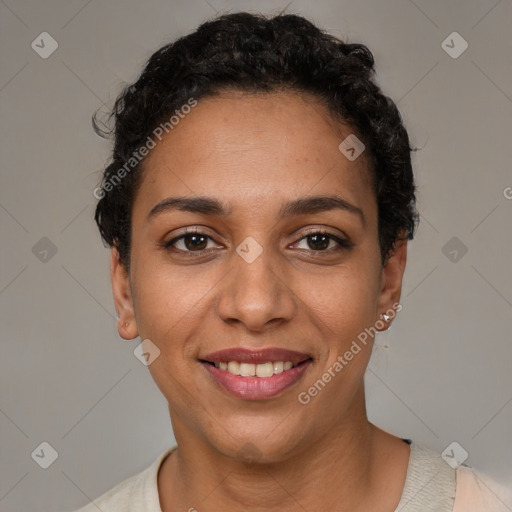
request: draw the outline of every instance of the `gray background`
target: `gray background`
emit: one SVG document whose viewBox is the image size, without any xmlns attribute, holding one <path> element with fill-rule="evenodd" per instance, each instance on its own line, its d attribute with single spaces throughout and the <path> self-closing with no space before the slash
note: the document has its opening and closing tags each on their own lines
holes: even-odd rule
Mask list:
<svg viewBox="0 0 512 512">
<path fill-rule="evenodd" d="M 162 44 L 188 32 L 219 11 L 254 10 L 277 13 L 290 2 L 199 0 L 187 1 L 7 0 L 0 2 L 1 47 L 1 163 L 0 216 L 2 247 L 0 276 L 1 330 L 0 361 L 0 511 L 72 511 L 150 464 L 160 452 L 174 443 L 166 403 L 145 368 L 132 354 L 139 341 L 127 342 L 118 337 L 108 271 L 108 252 L 102 245 L 92 219 L 95 200 L 92 194 L 110 146 L 92 132 L 90 117 L 101 104 L 111 105 L 124 83 L 134 80 L 146 59 Z M 469 454 L 468 462 L 495 479 L 492 489 L 505 501 L 499 486 L 512 481 L 512 390 L 510 322 L 512 318 L 511 226 L 512 214 L 511 129 L 512 99 L 512 1 L 353 0 L 308 2 L 294 0 L 287 11 L 303 14 L 334 34 L 369 45 L 376 58 L 379 84 L 399 105 L 414 144 L 422 149 L 413 156 L 419 190 L 421 221 L 416 240 L 411 243 L 403 293 L 403 308 L 390 332 L 379 336 L 367 378 L 369 419 L 388 430 L 440 451 L 456 440 Z M 30 455 L 45 440 L 58 452 L 58 458 L 46 471 Z M 45 30 L 58 42 L 58 49 L 44 60 L 30 45 Z M 460 33 L 470 46 L 457 58 L 450 57 L 441 44 L 453 31 Z M 460 41 L 446 42 L 459 51 Z"/>
</svg>

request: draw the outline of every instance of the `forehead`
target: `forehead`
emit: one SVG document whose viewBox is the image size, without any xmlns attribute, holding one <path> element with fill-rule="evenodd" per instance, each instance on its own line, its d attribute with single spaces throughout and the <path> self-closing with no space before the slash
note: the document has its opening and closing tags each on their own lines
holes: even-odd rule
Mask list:
<svg viewBox="0 0 512 512">
<path fill-rule="evenodd" d="M 338 193 L 351 202 L 362 204 L 373 197 L 368 161 L 364 153 L 352 162 L 338 149 L 339 144 L 352 133 L 350 126 L 337 122 L 322 103 L 312 96 L 290 92 L 246 94 L 237 91 L 203 99 L 187 114 L 182 114 L 179 120 L 148 155 L 143 166 L 143 177 L 135 203 L 148 211 L 154 204 L 168 196 L 185 195 L 214 195 L 227 204 L 238 201 L 245 206 L 262 206 L 264 201 L 286 199 L 307 194 Z"/>
</svg>

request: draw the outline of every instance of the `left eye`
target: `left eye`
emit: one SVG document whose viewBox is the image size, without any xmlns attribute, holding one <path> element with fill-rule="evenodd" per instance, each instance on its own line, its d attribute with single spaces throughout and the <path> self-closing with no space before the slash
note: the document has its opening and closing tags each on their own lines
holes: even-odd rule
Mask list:
<svg viewBox="0 0 512 512">
<path fill-rule="evenodd" d="M 324 251 L 334 249 L 336 245 L 347 248 L 349 247 L 349 243 L 345 240 L 342 239 L 331 233 L 315 232 L 316 233 L 311 233 L 302 238 L 297 244 L 297 248 L 302 249 L 310 249 L 314 251 Z M 307 245 L 301 247 L 300 244 Z"/>
</svg>

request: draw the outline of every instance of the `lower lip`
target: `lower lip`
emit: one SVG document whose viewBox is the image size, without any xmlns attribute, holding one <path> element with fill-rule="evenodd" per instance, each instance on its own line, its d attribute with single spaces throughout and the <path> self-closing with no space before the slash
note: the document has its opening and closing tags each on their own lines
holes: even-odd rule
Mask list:
<svg viewBox="0 0 512 512">
<path fill-rule="evenodd" d="M 312 362 L 310 359 L 295 367 L 269 377 L 247 377 L 237 376 L 203 361 L 201 363 L 220 386 L 230 394 L 238 398 L 249 400 L 262 400 L 272 398 L 283 392 L 298 382 Z"/>
</svg>

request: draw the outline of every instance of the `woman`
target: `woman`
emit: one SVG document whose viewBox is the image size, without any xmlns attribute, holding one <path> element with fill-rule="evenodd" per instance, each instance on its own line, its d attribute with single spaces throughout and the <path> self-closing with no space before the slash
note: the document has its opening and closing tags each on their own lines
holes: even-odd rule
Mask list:
<svg viewBox="0 0 512 512">
<path fill-rule="evenodd" d="M 158 50 L 150 59 L 137 82 L 123 91 L 115 106 L 115 142 L 113 157 L 95 194 L 100 199 L 95 215 L 102 237 L 111 249 L 111 276 L 120 336 L 143 339 L 141 355 L 167 401 L 177 446 L 165 451 L 147 470 L 123 482 L 83 510 L 88 511 L 282 511 L 469 511 L 468 494 L 477 488 L 477 479 L 467 467 L 452 468 L 437 453 L 379 429 L 367 420 L 363 379 L 376 332 L 388 329 L 399 309 L 408 240 L 412 240 L 418 218 L 408 136 L 394 103 L 373 82 L 373 56 L 364 45 L 346 43 L 324 33 L 300 16 L 282 15 L 271 18 L 237 12 L 201 25 L 195 32 Z"/>
</svg>

